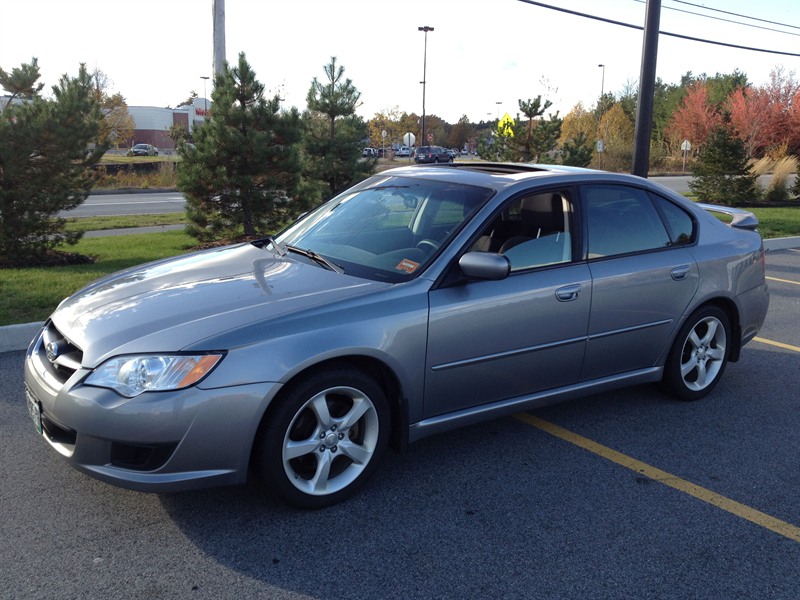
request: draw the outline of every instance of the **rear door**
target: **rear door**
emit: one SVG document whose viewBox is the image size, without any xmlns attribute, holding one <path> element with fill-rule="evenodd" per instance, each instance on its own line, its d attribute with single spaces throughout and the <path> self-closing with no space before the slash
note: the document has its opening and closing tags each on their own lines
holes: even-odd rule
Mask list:
<svg viewBox="0 0 800 600">
<path fill-rule="evenodd" d="M 664 353 L 681 316 L 696 293 L 699 277 L 697 265 L 686 247 L 694 241 L 695 225 L 690 215 L 668 200 L 635 187 L 607 184 L 582 186 L 581 197 L 587 231 L 588 261 L 592 282 L 592 304 L 586 352 L 580 380 L 588 380 L 654 366 Z"/>
</svg>

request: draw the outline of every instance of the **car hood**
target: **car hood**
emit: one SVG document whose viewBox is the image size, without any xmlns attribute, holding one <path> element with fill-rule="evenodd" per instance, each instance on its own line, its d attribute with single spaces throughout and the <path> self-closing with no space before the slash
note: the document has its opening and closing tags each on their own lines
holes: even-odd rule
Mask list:
<svg viewBox="0 0 800 600">
<path fill-rule="evenodd" d="M 62 302 L 51 318 L 61 332 L 84 351 L 83 366 L 93 368 L 109 357 L 125 353 L 178 351 L 203 340 L 257 322 L 262 322 L 386 288 L 389 284 L 370 281 L 336 273 L 289 256 L 278 258 L 268 251 L 249 244 L 242 244 L 188 255 L 130 269 L 97 281 Z"/>
</svg>

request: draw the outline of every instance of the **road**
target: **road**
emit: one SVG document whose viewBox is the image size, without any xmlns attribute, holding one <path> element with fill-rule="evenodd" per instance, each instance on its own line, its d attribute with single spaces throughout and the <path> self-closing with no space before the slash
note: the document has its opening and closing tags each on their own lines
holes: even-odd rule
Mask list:
<svg viewBox="0 0 800 600">
<path fill-rule="evenodd" d="M 91 194 L 84 203 L 75 209 L 61 213 L 61 217 L 116 216 L 173 213 L 184 211 L 185 199 L 181 192 L 173 191 L 171 192 L 150 192 L 99 194 Z"/>
<path fill-rule="evenodd" d="M 182 194 L 176 191 L 166 192 L 114 193 L 91 194 L 83 204 L 74 210 L 60 213 L 64 217 L 111 216 L 172 213 L 183 212 L 185 200 Z M 691 176 L 668 176 L 666 177 L 651 177 L 650 180 L 657 182 L 679 193 L 688 192 Z M 762 186 L 767 184 L 772 176 L 764 176 L 759 180 Z"/>
<path fill-rule="evenodd" d="M 83 204 L 74 210 L 62 213 L 63 217 L 112 216 L 173 213 L 184 211 L 185 199 L 179 191 L 167 192 L 113 193 L 91 194 Z M 650 178 L 676 191 L 680 192 L 689 191 L 688 183 L 691 177 L 685 176 L 657 177 Z"/>
<path fill-rule="evenodd" d="M 308 513 L 287 509 L 255 485 L 167 495 L 150 495 L 114 488 L 72 470 L 35 432 L 24 405 L 21 352 L 0 353 L 0 597 L 12 599 L 99 598 L 224 598 L 331 599 L 528 598 L 635 599 L 700 598 L 797 600 L 800 596 L 800 409 L 800 251 L 769 252 L 766 264 L 772 299 L 765 327 L 728 369 L 714 393 L 703 401 L 675 402 L 650 385 L 602 394 L 433 437 L 412 445 L 405 457 L 390 451 L 382 469 L 357 498 L 332 508 Z"/>
</svg>

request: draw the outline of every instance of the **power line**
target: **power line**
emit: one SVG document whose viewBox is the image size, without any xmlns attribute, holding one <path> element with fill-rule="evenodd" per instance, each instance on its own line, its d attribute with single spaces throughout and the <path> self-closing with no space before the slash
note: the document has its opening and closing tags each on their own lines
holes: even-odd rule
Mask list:
<svg viewBox="0 0 800 600">
<path fill-rule="evenodd" d="M 744 46 L 700 38 L 663 31 L 659 31 L 659 34 L 667 36 L 710 44 L 739 49 L 758 52 L 782 55 L 796 57 L 800 57 L 800 54 Z M 573 15 L 642 31 L 644 27 L 606 18 L 579 12 L 531 0 L 518 0 L 521 2 Z"/>
<path fill-rule="evenodd" d="M 787 35 L 791 35 L 800 37 L 800 34 L 796 33 L 788 32 L 777 29 L 762 26 L 723 18 L 691 11 L 668 6 L 664 6 L 663 8 L 677 12 L 688 14 L 705 18 L 729 23 L 746 27 L 775 32 Z M 636 2 L 646 4 L 646 0 L 633 0 Z M 745 18 L 753 18 L 742 15 L 735 15 Z M 792 26 L 776 23 L 774 24 L 790 27 Z M 689 3 L 685 3 L 694 6 L 698 6 Z M 725 13 L 729 15 L 734 13 Z M 726 11 L 718 11 L 722 13 Z M 714 9 L 706 9 L 709 10 L 716 10 Z"/>
<path fill-rule="evenodd" d="M 743 18 L 775 25 L 796 29 L 800 29 L 800 26 L 796 26 L 784 23 L 777 22 L 735 13 L 691 3 L 684 0 L 671 0 L 677 3 L 683 4 L 710 11 L 717 12 Z M 785 34 L 789 32 L 781 32 Z"/>
</svg>

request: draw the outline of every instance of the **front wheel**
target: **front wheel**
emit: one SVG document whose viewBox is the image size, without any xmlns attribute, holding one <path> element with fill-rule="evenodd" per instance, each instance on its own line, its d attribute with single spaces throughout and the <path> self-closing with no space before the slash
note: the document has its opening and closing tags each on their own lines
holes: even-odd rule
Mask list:
<svg viewBox="0 0 800 600">
<path fill-rule="evenodd" d="M 730 353 L 731 330 L 728 318 L 725 312 L 715 306 L 709 306 L 694 313 L 683 326 L 670 352 L 666 363 L 663 381 L 674 395 L 681 400 L 694 400 L 702 398 L 712 391 L 719 381 L 725 369 Z"/>
<path fill-rule="evenodd" d="M 269 414 L 260 435 L 257 467 L 266 483 L 277 496 L 286 503 L 299 508 L 320 508 L 340 502 L 353 494 L 372 475 L 388 443 L 389 431 L 389 408 L 384 392 L 369 375 L 354 369 L 336 368 L 320 372 L 291 387 Z"/>
</svg>

